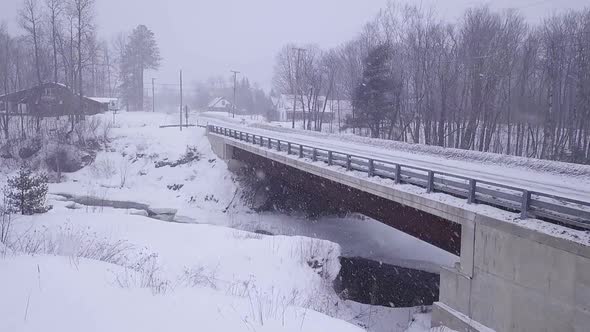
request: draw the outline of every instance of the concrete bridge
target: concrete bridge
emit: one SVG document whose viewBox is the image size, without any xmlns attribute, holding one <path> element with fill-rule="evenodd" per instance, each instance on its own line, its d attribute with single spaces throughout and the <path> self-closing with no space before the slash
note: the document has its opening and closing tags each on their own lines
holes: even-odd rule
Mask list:
<svg viewBox="0 0 590 332">
<path fill-rule="evenodd" d="M 587 331 L 590 323 L 590 233 L 584 230 L 590 229 L 590 203 L 464 176 L 430 170 L 340 151 L 329 150 L 283 139 L 222 126 L 208 125 L 207 132 L 213 150 L 221 159 L 238 161 L 273 175 L 298 190 L 317 193 L 329 204 L 342 205 L 385 223 L 417 238 L 460 256 L 460 263 L 453 267 L 442 267 L 439 298 L 433 309 L 433 326 L 444 325 L 459 331 Z"/>
</svg>

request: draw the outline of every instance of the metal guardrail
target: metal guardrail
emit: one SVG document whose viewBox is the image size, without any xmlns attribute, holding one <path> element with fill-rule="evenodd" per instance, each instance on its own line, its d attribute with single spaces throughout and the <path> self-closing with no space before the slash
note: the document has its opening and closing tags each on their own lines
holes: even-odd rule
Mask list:
<svg viewBox="0 0 590 332">
<path fill-rule="evenodd" d="M 370 177 L 379 177 L 393 180 L 395 184 L 410 184 L 425 188 L 427 193 L 440 192 L 467 199 L 468 204 L 482 203 L 513 212 L 519 212 L 522 220 L 533 217 L 548 221 L 555 222 L 581 229 L 590 230 L 590 202 L 586 202 L 491 182 L 449 173 L 366 157 L 348 153 L 314 147 L 298 143 L 214 125 L 208 125 L 208 131 L 265 148 L 271 149 L 304 158 L 309 158 L 312 162 L 320 161 L 329 165 L 345 167 L 347 171 L 359 171 L 365 173 Z"/>
</svg>

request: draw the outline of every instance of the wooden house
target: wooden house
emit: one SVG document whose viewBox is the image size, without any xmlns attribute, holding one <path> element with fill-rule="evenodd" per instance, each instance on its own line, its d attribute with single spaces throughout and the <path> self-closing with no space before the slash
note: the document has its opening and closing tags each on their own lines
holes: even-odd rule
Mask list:
<svg viewBox="0 0 590 332">
<path fill-rule="evenodd" d="M 0 112 L 12 115 L 25 115 L 39 117 L 54 117 L 72 115 L 80 116 L 83 115 L 92 115 L 108 111 L 108 105 L 91 99 L 86 97 L 81 98 L 65 85 L 57 83 L 44 83 L 34 87 L 0 96 Z"/>
</svg>

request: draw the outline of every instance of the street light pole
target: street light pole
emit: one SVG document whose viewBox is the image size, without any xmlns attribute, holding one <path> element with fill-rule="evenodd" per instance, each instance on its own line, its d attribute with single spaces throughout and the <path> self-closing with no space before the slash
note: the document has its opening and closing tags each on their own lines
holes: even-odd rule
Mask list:
<svg viewBox="0 0 590 332">
<path fill-rule="evenodd" d="M 233 95 L 233 113 L 232 117 L 235 118 L 236 108 L 236 86 L 237 74 L 241 72 L 232 70 L 230 71 L 234 74 L 234 78 Z"/>
</svg>

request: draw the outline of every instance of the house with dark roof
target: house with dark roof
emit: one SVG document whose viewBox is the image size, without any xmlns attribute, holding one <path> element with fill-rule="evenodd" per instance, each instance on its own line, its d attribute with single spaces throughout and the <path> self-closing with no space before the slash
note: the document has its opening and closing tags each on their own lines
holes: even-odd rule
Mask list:
<svg viewBox="0 0 590 332">
<path fill-rule="evenodd" d="M 74 115 L 78 116 L 87 115 L 92 115 L 108 111 L 108 104 L 103 103 L 86 97 L 81 97 L 73 92 L 69 87 L 59 83 L 44 83 L 33 87 L 19 91 L 6 94 L 0 96 L 0 112 L 17 115 L 25 115 L 39 117 L 55 117 L 67 115 Z"/>
</svg>

